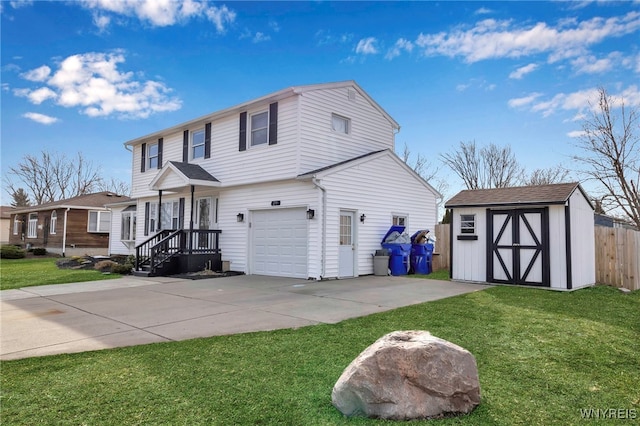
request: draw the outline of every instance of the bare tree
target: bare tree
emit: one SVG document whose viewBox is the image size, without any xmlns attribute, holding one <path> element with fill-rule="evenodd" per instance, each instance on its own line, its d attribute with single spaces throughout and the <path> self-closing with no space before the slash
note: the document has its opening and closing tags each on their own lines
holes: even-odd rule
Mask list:
<svg viewBox="0 0 640 426">
<path fill-rule="evenodd" d="M 438 176 L 440 170 L 440 166 L 435 166 L 425 157 L 420 152 L 417 156 L 413 157 L 411 152 L 406 143 L 405 142 L 401 158 L 402 160 L 420 176 L 437 190 L 441 194 L 444 196 L 449 187 L 448 182 Z"/>
<path fill-rule="evenodd" d="M 522 182 L 524 170 L 517 160 L 510 146 L 499 147 L 494 144 L 478 149 L 476 143 L 472 141 L 467 143 L 461 142 L 458 150 L 440 155 L 442 161 L 454 171 L 463 181 L 467 189 L 476 189 L 499 188 L 514 186 Z"/>
<path fill-rule="evenodd" d="M 53 153 L 43 150 L 39 156 L 31 155 L 25 155 L 20 163 L 8 169 L 8 175 L 17 179 L 26 187 L 32 200 L 37 204 L 56 201 L 79 195 L 83 195 L 95 191 L 101 180 L 99 173 L 99 168 L 94 167 L 92 163 L 87 161 L 80 152 L 72 159 L 68 159 L 64 154 Z M 17 191 L 16 185 L 9 177 L 5 176 L 6 189 L 10 194 Z"/>
<path fill-rule="evenodd" d="M 561 165 L 551 167 L 535 169 L 524 178 L 523 184 L 528 186 L 552 184 L 565 182 L 570 177 L 570 172 Z"/>
<path fill-rule="evenodd" d="M 602 193 L 599 198 L 604 208 L 609 209 L 614 208 L 622 212 L 636 227 L 640 228 L 640 196 L 639 192 L 640 178 L 640 132 L 639 117 L 640 111 L 636 108 L 626 108 L 624 99 L 615 98 L 607 93 L 604 88 L 599 88 L 597 105 L 591 105 L 591 115 L 585 119 L 582 126 L 583 134 L 577 145 L 582 150 L 582 154 L 573 157 L 577 162 L 582 163 L 586 167 L 579 172 L 589 179 L 598 182 L 602 188 Z"/>
<path fill-rule="evenodd" d="M 109 181 L 101 179 L 97 186 L 97 190 L 102 191 L 107 191 L 112 192 L 119 195 L 127 195 L 128 197 L 130 191 L 129 186 L 126 182 L 118 180 L 112 177 Z"/>
</svg>

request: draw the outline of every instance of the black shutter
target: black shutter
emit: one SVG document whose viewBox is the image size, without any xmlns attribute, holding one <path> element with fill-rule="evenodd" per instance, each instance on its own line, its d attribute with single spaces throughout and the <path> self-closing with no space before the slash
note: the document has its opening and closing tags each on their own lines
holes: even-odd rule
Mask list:
<svg viewBox="0 0 640 426">
<path fill-rule="evenodd" d="M 144 235 L 147 236 L 149 235 L 149 218 L 150 202 L 145 202 L 145 209 L 144 228 Z"/>
<path fill-rule="evenodd" d="M 145 172 L 146 154 L 146 143 L 143 143 L 141 146 L 141 172 Z"/>
<path fill-rule="evenodd" d="M 269 139 L 268 144 L 273 145 L 277 143 L 277 133 L 278 111 L 278 103 L 276 102 L 269 105 Z"/>
<path fill-rule="evenodd" d="M 205 128 L 205 143 L 204 150 L 205 148 L 204 158 L 206 159 L 210 158 L 211 152 L 211 123 L 206 123 Z"/>
<path fill-rule="evenodd" d="M 247 112 L 243 112 L 240 114 L 239 133 L 239 151 L 244 151 L 246 150 L 247 128 Z"/>
<path fill-rule="evenodd" d="M 183 134 L 183 162 L 188 162 L 189 139 L 189 131 L 185 130 Z"/>
<path fill-rule="evenodd" d="M 183 197 L 179 198 L 179 212 L 178 225 L 178 229 L 184 229 L 184 217 L 185 203 L 185 199 L 186 198 Z"/>
<path fill-rule="evenodd" d="M 159 138 L 158 141 L 158 164 L 157 168 L 160 169 L 162 168 L 163 160 L 162 161 L 163 143 L 163 138 Z"/>
</svg>

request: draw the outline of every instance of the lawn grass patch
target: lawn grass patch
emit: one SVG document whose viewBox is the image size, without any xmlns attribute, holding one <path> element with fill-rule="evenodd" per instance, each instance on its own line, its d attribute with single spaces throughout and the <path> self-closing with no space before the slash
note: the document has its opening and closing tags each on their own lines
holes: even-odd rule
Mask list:
<svg viewBox="0 0 640 426">
<path fill-rule="evenodd" d="M 56 265 L 56 258 L 26 258 L 24 259 L 3 259 L 0 262 L 0 290 L 15 289 L 25 287 L 43 285 L 102 280 L 122 277 L 118 274 L 104 274 L 96 270 L 87 270 L 59 269 Z"/>
<path fill-rule="evenodd" d="M 606 408 L 640 409 L 640 291 L 626 295 L 613 288 L 601 286 L 570 292 L 559 292 L 503 286 L 327 325 L 198 339 L 100 351 L 3 362 L 0 381 L 3 424 L 96 424 L 107 425 L 162 424 L 217 425 L 240 424 L 334 425 L 395 425 L 399 422 L 343 417 L 331 404 L 331 389 L 346 366 L 364 349 L 381 336 L 395 330 L 425 329 L 474 353 L 479 369 L 482 397 L 480 406 L 468 416 L 440 420 L 411 422 L 411 425 L 516 425 L 585 424 L 579 409 Z M 618 421 L 614 424 L 633 424 L 634 421 Z"/>
</svg>

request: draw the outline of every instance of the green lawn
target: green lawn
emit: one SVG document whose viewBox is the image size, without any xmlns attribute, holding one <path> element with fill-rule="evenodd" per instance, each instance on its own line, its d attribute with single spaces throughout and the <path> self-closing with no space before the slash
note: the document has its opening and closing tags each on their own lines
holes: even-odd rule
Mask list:
<svg viewBox="0 0 640 426">
<path fill-rule="evenodd" d="M 368 345 L 391 330 L 422 329 L 467 348 L 475 355 L 479 368 L 482 396 L 481 405 L 468 416 L 427 422 L 414 422 L 410 425 L 560 425 L 603 424 L 608 421 L 582 420 L 580 409 L 624 409 L 635 420 L 614 420 L 610 424 L 637 424 L 640 410 L 640 291 L 627 296 L 613 288 L 601 286 L 568 293 L 504 286 L 328 325 L 200 339 L 103 351 L 1 362 L 2 423 L 10 425 L 61 424 L 131 425 L 140 424 L 195 425 L 269 424 L 286 425 L 396 425 L 400 423 L 344 418 L 330 403 L 331 388 L 346 366 Z"/>
<path fill-rule="evenodd" d="M 114 274 L 104 274 L 95 270 L 82 270 L 60 269 L 55 264 L 56 258 L 26 258 L 24 259 L 2 259 L 0 262 L 0 290 L 14 289 L 24 287 L 51 284 L 70 283 L 74 282 L 91 281 L 118 278 L 122 275 Z"/>
</svg>

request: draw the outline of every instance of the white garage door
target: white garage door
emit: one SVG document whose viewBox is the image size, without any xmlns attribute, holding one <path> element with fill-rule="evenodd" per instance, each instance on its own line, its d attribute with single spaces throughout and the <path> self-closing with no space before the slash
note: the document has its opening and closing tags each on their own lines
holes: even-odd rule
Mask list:
<svg viewBox="0 0 640 426">
<path fill-rule="evenodd" d="M 251 230 L 252 234 L 251 252 L 252 263 L 251 274 L 301 278 L 307 278 L 307 239 L 308 222 L 305 209 L 279 209 L 252 212 Z"/>
</svg>

